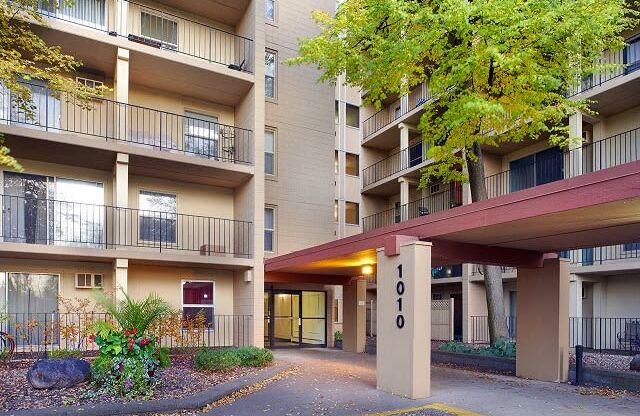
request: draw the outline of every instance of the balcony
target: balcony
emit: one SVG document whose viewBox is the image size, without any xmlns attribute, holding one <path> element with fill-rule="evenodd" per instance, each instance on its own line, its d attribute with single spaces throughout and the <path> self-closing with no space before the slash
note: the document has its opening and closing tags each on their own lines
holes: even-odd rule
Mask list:
<svg viewBox="0 0 640 416">
<path fill-rule="evenodd" d="M 426 84 L 421 84 L 410 91 L 408 95 L 401 97 L 399 105 L 388 106 L 379 111 L 363 121 L 362 125 L 363 139 L 364 143 L 368 138 L 422 105 L 433 98 Z"/>
<path fill-rule="evenodd" d="M 239 35 L 140 3 L 127 0 L 77 0 L 71 5 L 62 4 L 57 8 L 50 6 L 49 2 L 40 0 L 40 11 L 43 16 L 103 32 L 112 36 L 125 38 L 130 41 L 156 49 L 182 54 L 208 62 L 225 66 L 230 69 L 253 74 L 254 47 L 253 40 Z"/>
<path fill-rule="evenodd" d="M 16 99 L 10 90 L 0 87 L 0 124 L 20 126 L 53 133 L 70 133 L 99 141 L 110 141 L 175 154 L 182 154 L 193 157 L 232 165 L 253 165 L 253 131 L 211 121 L 114 101 L 96 96 L 87 103 L 77 102 L 73 96 L 56 97 L 52 92 L 43 86 L 29 84 L 32 94 L 33 114 L 29 115 L 17 105 Z"/>
<path fill-rule="evenodd" d="M 251 222 L 186 214 L 135 209 L 20 196 L 1 195 L 2 211 L 2 227 L 0 231 L 0 243 L 16 243 L 90 249 L 113 249 L 124 248 L 166 254 L 191 254 L 214 261 L 213 257 L 251 258 L 251 238 L 254 226 Z"/>
<path fill-rule="evenodd" d="M 516 168 L 486 177 L 485 180 L 489 199 L 537 186 L 640 160 L 640 127 L 632 130 L 584 145 L 574 150 L 559 151 L 554 155 L 541 160 L 534 159 L 529 163 L 525 163 Z M 462 191 L 455 186 L 442 194 L 437 194 L 412 202 L 397 209 L 393 208 L 363 218 L 363 232 L 368 231 L 415 218 L 424 215 L 462 205 Z M 392 169 L 376 168 L 372 172 L 381 172 L 379 176 L 386 177 Z M 363 172 L 366 186 L 366 168 Z M 378 163 L 386 163 L 386 159 Z"/>
<path fill-rule="evenodd" d="M 428 150 L 428 145 L 422 141 L 419 142 L 397 152 L 363 169 L 363 189 L 371 185 L 391 177 L 401 172 L 413 169 L 422 164 L 425 160 L 425 156 Z"/>
<path fill-rule="evenodd" d="M 401 206 L 383 211 L 363 218 L 363 232 L 369 231 L 422 216 L 456 207 L 462 205 L 462 186 L 459 184 L 452 184 L 447 190 L 416 200 L 410 202 Z"/>
</svg>

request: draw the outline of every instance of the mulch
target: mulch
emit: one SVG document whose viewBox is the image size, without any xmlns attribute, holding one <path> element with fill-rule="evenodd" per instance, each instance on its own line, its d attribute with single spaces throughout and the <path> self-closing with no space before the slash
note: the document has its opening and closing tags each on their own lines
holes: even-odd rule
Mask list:
<svg viewBox="0 0 640 416">
<path fill-rule="evenodd" d="M 9 362 L 7 366 L 0 366 L 0 411 L 25 409 L 44 408 L 83 404 L 113 402 L 126 402 L 126 399 L 107 395 L 96 395 L 94 387 L 90 384 L 66 389 L 50 390 L 39 390 L 32 388 L 26 379 L 26 373 L 33 363 L 33 359 Z M 193 357 L 189 355 L 171 356 L 172 362 L 170 367 L 159 370 L 159 382 L 152 399 L 175 399 L 203 391 L 216 385 L 257 371 L 259 369 L 242 367 L 226 373 L 206 372 L 198 371 L 193 364 Z"/>
</svg>

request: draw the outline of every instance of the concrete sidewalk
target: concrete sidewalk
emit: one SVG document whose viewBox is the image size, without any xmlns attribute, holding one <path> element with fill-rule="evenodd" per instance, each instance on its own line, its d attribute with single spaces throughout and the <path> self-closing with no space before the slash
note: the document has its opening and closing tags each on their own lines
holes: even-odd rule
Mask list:
<svg viewBox="0 0 640 416">
<path fill-rule="evenodd" d="M 426 400 L 413 400 L 401 398 L 375 389 L 375 356 L 323 349 L 306 349 L 302 350 L 279 350 L 275 352 L 276 359 L 296 364 L 300 371 L 290 377 L 271 383 L 263 389 L 241 398 L 230 404 L 212 410 L 208 415 L 229 416 L 262 415 L 352 415 L 369 414 L 392 415 L 396 414 L 413 415 L 470 415 L 478 414 L 511 416 L 572 415 L 591 415 L 595 416 L 614 415 L 638 415 L 640 410 L 640 395 L 629 395 L 613 398 L 594 395 L 583 395 L 578 388 L 570 385 L 523 380 L 513 377 L 484 374 L 441 367 L 432 367 L 432 397 Z M 426 408 L 405 413 L 391 412 L 396 409 L 417 408 L 432 405 Z"/>
</svg>

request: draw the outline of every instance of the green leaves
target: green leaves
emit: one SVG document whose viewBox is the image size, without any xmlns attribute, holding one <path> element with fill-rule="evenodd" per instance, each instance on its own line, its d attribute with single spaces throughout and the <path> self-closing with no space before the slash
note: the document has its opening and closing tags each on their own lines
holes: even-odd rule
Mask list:
<svg viewBox="0 0 640 416">
<path fill-rule="evenodd" d="M 505 143 L 550 137 L 553 144 L 567 145 L 572 139 L 564 125 L 566 117 L 577 111 L 589 112 L 587 103 L 568 98 L 566 93 L 577 86 L 584 75 L 611 70 L 611 65 L 599 64 L 598 59 L 604 50 L 617 50 L 623 46 L 622 33 L 635 25 L 637 13 L 623 0 L 434 0 L 417 1 L 397 0 L 345 0 L 333 18 L 323 12 L 312 15 L 321 29 L 321 35 L 300 42 L 300 56 L 289 62 L 311 64 L 321 69 L 321 80 L 334 80 L 344 72 L 347 84 L 359 87 L 368 92 L 364 101 L 380 108 L 382 100 L 393 94 L 403 94 L 426 81 L 434 98 L 424 104 L 424 113 L 419 125 L 425 141 L 435 145 L 429 153 L 436 161 L 423 171 L 423 184 L 431 180 L 459 180 L 461 167 L 474 158 L 473 146 L 492 147 Z"/>
<path fill-rule="evenodd" d="M 140 333 L 144 333 L 151 324 L 163 315 L 172 313 L 173 311 L 170 305 L 165 301 L 155 294 L 151 294 L 144 299 L 139 301 L 133 300 L 123 291 L 124 300 L 117 304 L 110 298 L 106 296 L 100 291 L 95 291 L 94 296 L 98 304 L 107 312 L 112 315 L 123 331 L 136 329 Z"/>
</svg>

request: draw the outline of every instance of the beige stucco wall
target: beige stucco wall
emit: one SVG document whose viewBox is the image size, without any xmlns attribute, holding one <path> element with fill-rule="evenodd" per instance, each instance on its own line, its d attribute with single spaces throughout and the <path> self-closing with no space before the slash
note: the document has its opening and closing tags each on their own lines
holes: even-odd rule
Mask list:
<svg viewBox="0 0 640 416">
<path fill-rule="evenodd" d="M 181 214 L 198 215 L 230 219 L 234 219 L 234 191 L 231 189 L 179 182 L 148 177 L 134 176 L 129 177 L 129 206 L 136 209 L 139 205 L 139 197 L 140 191 L 149 191 L 173 194 L 176 194 L 177 211 Z"/>
<path fill-rule="evenodd" d="M 278 25 L 265 24 L 266 36 L 266 48 L 277 52 L 277 100 L 266 99 L 265 125 L 275 129 L 277 138 L 277 176 L 266 181 L 266 203 L 277 207 L 276 251 L 281 254 L 329 241 L 335 238 L 334 203 L 335 196 L 334 183 L 335 125 L 334 109 L 335 89 L 331 84 L 317 82 L 319 72 L 310 66 L 288 66 L 284 61 L 297 55 L 298 39 L 318 33 L 317 27 L 310 18 L 311 11 L 321 9 L 332 11 L 336 4 L 329 0 L 301 2 L 291 0 L 279 2 Z"/>
<path fill-rule="evenodd" d="M 33 260 L 5 258 L 0 258 L 0 272 L 11 273 L 37 273 L 59 275 L 60 277 L 59 291 L 58 295 L 66 299 L 93 299 L 92 293 L 92 289 L 77 289 L 75 282 L 75 273 L 99 273 L 103 274 L 103 288 L 107 291 L 111 291 L 113 286 L 112 273 L 111 264 L 101 263 L 57 261 Z"/>
<path fill-rule="evenodd" d="M 151 293 L 155 293 L 167 301 L 176 309 L 181 308 L 181 285 L 183 281 L 194 281 L 198 280 L 214 282 L 214 302 L 216 315 L 233 315 L 233 273 L 225 270 L 201 269 L 182 267 L 170 267 L 159 265 L 142 265 L 130 264 L 128 271 L 128 294 L 135 299 L 141 299 Z"/>
</svg>

